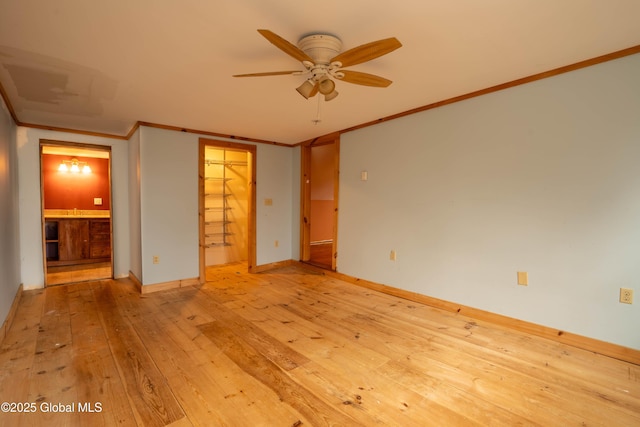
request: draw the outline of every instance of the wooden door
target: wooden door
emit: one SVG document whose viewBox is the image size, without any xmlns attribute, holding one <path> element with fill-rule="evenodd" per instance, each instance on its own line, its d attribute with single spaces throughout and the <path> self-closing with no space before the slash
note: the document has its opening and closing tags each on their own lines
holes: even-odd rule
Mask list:
<svg viewBox="0 0 640 427">
<path fill-rule="evenodd" d="M 89 220 L 83 219 L 63 219 L 59 221 L 59 259 L 61 262 L 68 261 L 75 261 L 89 259 Z"/>
</svg>

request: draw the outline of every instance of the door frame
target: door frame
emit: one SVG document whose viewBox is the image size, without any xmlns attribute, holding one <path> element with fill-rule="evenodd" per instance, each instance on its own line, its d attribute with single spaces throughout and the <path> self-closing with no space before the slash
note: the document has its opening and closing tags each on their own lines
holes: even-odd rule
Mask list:
<svg viewBox="0 0 640 427">
<path fill-rule="evenodd" d="M 335 155 L 333 160 L 334 174 L 334 199 L 332 219 L 333 226 L 331 268 L 332 272 L 337 270 L 338 246 L 338 223 L 339 201 L 339 175 L 340 153 L 340 133 L 334 133 L 314 139 L 301 145 L 301 206 L 300 229 L 300 259 L 303 263 L 310 261 L 311 233 L 311 165 L 312 147 L 331 144 L 335 144 Z"/>
<path fill-rule="evenodd" d="M 247 236 L 247 253 L 248 273 L 256 273 L 256 179 L 257 147 L 254 145 L 231 142 L 205 138 L 199 138 L 198 167 L 198 213 L 199 235 L 199 282 L 203 284 L 206 280 L 205 250 L 206 246 L 204 229 L 205 211 L 204 200 L 205 184 L 204 186 L 205 164 L 205 148 L 209 146 L 222 149 L 228 149 L 247 152 L 248 169 L 250 174 L 248 181 L 248 190 L 249 194 L 248 201 Z"/>
<path fill-rule="evenodd" d="M 61 150 L 60 154 L 72 156 L 77 155 L 83 151 L 94 151 L 106 152 L 108 157 L 108 181 L 109 189 L 108 193 L 109 201 L 109 210 L 110 228 L 109 232 L 110 238 L 110 278 L 114 278 L 114 254 L 113 227 L 114 220 L 113 215 L 113 198 L 112 194 L 113 190 L 112 175 L 112 147 L 107 145 L 101 145 L 45 139 L 40 139 L 39 144 L 40 193 L 41 205 L 41 230 L 42 252 L 44 279 L 44 286 L 48 287 L 47 273 L 48 273 L 46 249 L 45 222 L 46 224 L 45 209 L 44 174 L 43 171 L 43 155 L 46 147 L 52 147 Z"/>
</svg>

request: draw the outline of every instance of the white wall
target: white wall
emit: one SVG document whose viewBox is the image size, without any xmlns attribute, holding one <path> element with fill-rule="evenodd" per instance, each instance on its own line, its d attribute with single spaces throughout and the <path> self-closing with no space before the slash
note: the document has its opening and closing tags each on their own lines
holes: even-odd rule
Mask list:
<svg viewBox="0 0 640 427">
<path fill-rule="evenodd" d="M 640 54 L 398 119 L 341 135 L 341 157 L 338 268 L 342 273 L 633 348 L 640 349 L 640 300 L 640 149 Z M 632 306 L 618 303 L 619 287 L 635 288 L 636 302 Z M 530 284 L 526 287 L 516 285 L 516 271 L 528 271 Z M 397 261 L 389 261 L 390 250 L 397 250 Z M 368 181 L 360 181 L 360 171 L 368 171 Z"/>
<path fill-rule="evenodd" d="M 0 98 L 0 326 L 5 320 L 20 284 L 19 233 L 18 186 L 17 150 L 14 141 L 16 128 L 2 98 Z"/>
<path fill-rule="evenodd" d="M 128 189 L 128 150 L 127 141 L 122 140 L 29 128 L 18 127 L 16 137 L 18 152 L 20 228 L 20 248 L 21 276 L 25 289 L 44 287 L 44 270 L 42 248 L 41 201 L 39 145 L 41 139 L 111 146 L 111 164 L 113 228 L 114 274 L 116 278 L 128 276 L 130 263 Z"/>
<path fill-rule="evenodd" d="M 199 274 L 198 209 L 198 137 L 192 134 L 168 131 L 154 128 L 140 127 L 140 183 L 141 217 L 142 283 L 146 285 L 190 278 L 197 278 Z M 154 256 L 160 257 L 158 265 L 152 262 Z"/>
<path fill-rule="evenodd" d="M 145 127 L 140 127 L 140 188 L 142 276 L 141 281 L 146 285 L 199 277 L 198 183 L 198 149 L 200 137 L 238 142 L 237 140 L 210 137 L 203 135 Z M 256 172 L 257 214 L 257 265 L 291 259 L 292 255 L 291 228 L 293 207 L 292 184 L 293 179 L 292 166 L 292 148 L 262 144 L 258 144 Z M 264 198 L 272 198 L 273 206 L 264 206 Z M 153 264 L 153 256 L 158 256 L 160 263 Z M 279 240 L 279 247 L 274 247 L 274 240 Z"/>
<path fill-rule="evenodd" d="M 292 230 L 296 220 L 292 217 L 294 210 L 294 202 L 299 200 L 294 193 L 295 179 L 293 171 L 294 155 L 292 148 L 272 145 L 261 144 L 257 145 L 257 155 L 258 161 L 257 168 L 256 193 L 257 215 L 256 221 L 257 235 L 257 266 L 292 259 L 295 249 L 299 243 L 292 241 Z M 272 199 L 273 205 L 265 206 L 264 199 Z M 274 247 L 277 239 L 279 247 Z"/>
</svg>

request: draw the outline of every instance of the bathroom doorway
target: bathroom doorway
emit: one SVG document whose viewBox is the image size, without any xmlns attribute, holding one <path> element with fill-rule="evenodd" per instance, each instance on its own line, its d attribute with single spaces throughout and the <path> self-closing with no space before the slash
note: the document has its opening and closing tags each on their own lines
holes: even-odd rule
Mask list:
<svg viewBox="0 0 640 427">
<path fill-rule="evenodd" d="M 236 263 L 244 264 L 250 273 L 255 265 L 255 162 L 256 146 L 207 139 L 200 139 L 199 173 L 200 227 L 200 282 L 206 281 L 207 269 L 217 266 Z"/>
<path fill-rule="evenodd" d="M 45 140 L 40 140 L 42 228 L 45 286 L 59 285 L 78 282 L 113 278 L 112 225 L 111 186 L 111 151 L 110 147 Z"/>
<path fill-rule="evenodd" d="M 301 233 L 301 261 L 326 269 L 335 271 L 337 267 L 337 257 L 338 198 L 339 190 L 339 160 L 340 144 L 339 135 L 335 134 L 314 141 L 302 147 L 302 193 L 301 200 L 302 204 Z"/>
</svg>

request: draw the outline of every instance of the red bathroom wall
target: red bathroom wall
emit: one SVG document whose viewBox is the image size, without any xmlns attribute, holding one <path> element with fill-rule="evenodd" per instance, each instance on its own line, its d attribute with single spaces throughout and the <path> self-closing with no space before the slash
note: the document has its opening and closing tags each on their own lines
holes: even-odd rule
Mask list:
<svg viewBox="0 0 640 427">
<path fill-rule="evenodd" d="M 43 154 L 42 158 L 44 198 L 44 209 L 65 209 L 110 210 L 109 189 L 109 159 L 76 157 L 80 162 L 87 162 L 93 172 L 89 174 L 64 172 L 59 172 L 58 168 L 62 160 L 71 160 L 70 156 Z M 102 205 L 94 205 L 94 198 L 102 198 Z"/>
</svg>

